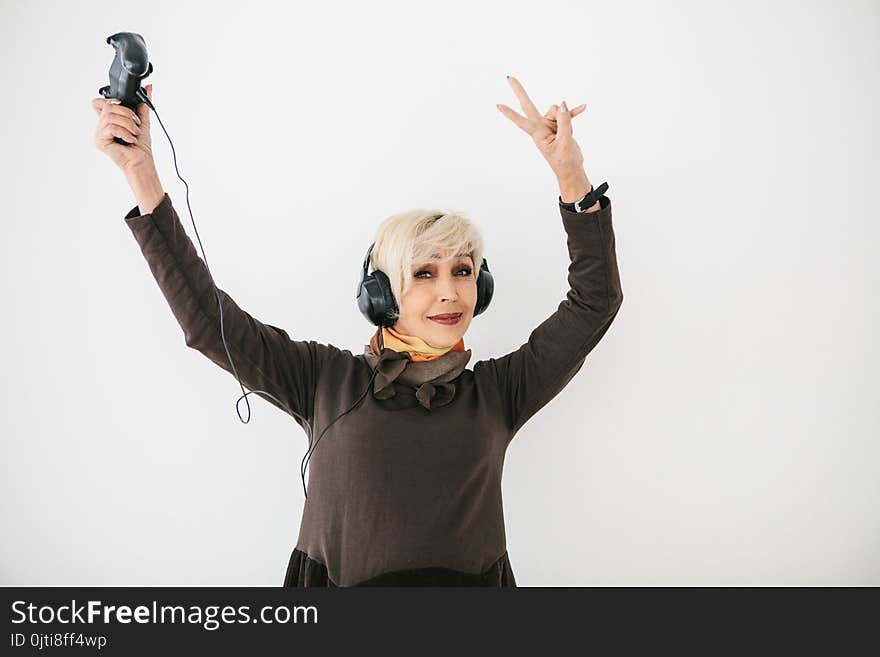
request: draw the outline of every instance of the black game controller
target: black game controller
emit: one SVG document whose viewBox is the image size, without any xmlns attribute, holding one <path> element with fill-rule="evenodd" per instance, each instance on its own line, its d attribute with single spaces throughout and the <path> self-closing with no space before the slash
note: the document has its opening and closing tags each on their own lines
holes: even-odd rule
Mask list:
<svg viewBox="0 0 880 657">
<path fill-rule="evenodd" d="M 149 62 L 145 42 L 141 35 L 129 32 L 119 32 L 108 37 L 106 41 L 114 47 L 116 54 L 109 71 L 110 85 L 102 87 L 97 91 L 105 98 L 115 98 L 120 100 L 122 105 L 136 112 L 138 104 L 145 103 L 152 109 L 152 104 L 140 83 L 153 72 L 153 65 Z M 119 137 L 113 137 L 116 144 L 131 145 Z"/>
</svg>

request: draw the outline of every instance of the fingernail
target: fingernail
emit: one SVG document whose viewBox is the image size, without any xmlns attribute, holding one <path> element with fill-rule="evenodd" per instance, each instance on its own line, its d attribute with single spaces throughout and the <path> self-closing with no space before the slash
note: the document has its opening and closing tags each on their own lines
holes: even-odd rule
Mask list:
<svg viewBox="0 0 880 657">
<path fill-rule="evenodd" d="M 110 103 L 113 104 L 121 104 L 121 100 L 117 99 L 113 98 L 115 99 L 110 99 Z"/>
<path fill-rule="evenodd" d="M 567 112 L 568 110 L 568 108 L 565 101 L 562 101 L 561 106 L 563 110 L 563 111 Z"/>
</svg>

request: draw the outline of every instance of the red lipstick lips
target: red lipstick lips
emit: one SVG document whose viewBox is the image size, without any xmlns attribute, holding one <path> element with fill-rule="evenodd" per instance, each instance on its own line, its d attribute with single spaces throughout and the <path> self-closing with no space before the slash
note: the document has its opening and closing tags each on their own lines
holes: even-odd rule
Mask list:
<svg viewBox="0 0 880 657">
<path fill-rule="evenodd" d="M 433 316 L 429 316 L 429 319 L 442 324 L 447 325 L 452 325 L 456 324 L 460 320 L 462 313 L 446 313 Z"/>
</svg>

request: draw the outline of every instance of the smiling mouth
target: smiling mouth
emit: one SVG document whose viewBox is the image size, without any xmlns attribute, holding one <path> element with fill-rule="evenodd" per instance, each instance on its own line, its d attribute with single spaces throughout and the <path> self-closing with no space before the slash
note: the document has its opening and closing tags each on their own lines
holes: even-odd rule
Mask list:
<svg viewBox="0 0 880 657">
<path fill-rule="evenodd" d="M 462 313 L 452 313 L 448 314 L 442 314 L 433 316 L 429 316 L 430 319 L 439 320 L 449 320 L 456 319 L 461 317 Z"/>
<path fill-rule="evenodd" d="M 459 323 L 462 315 L 461 313 L 449 317 L 444 315 L 433 316 L 428 318 L 437 323 L 449 326 L 455 325 Z"/>
</svg>

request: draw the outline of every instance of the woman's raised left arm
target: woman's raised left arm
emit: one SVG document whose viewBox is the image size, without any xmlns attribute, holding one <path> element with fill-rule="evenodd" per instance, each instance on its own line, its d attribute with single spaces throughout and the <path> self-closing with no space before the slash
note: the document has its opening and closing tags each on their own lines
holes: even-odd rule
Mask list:
<svg viewBox="0 0 880 657">
<path fill-rule="evenodd" d="M 583 213 L 559 206 L 570 258 L 568 273 L 569 291 L 557 310 L 532 331 L 527 341 L 514 351 L 498 358 L 491 358 L 474 364 L 474 374 L 487 371 L 498 387 L 511 439 L 526 421 L 558 394 L 581 368 L 587 356 L 603 337 L 618 313 L 623 297 L 618 268 L 610 198 L 604 195 Z M 563 203 L 581 200 L 592 187 L 583 168 L 583 156 L 572 135 L 571 119 L 582 106 L 569 112 L 564 102 L 558 107 L 552 106 L 544 116 L 540 115 L 516 78 L 508 78 L 525 112 L 525 117 L 502 105 L 497 106 L 512 121 L 531 136 L 556 175 Z"/>
</svg>

